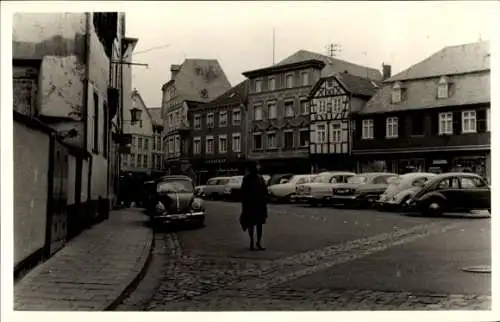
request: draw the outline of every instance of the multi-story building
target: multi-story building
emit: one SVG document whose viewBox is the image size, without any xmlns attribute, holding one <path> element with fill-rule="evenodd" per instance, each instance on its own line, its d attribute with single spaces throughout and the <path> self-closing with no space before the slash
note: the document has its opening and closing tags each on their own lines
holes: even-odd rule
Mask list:
<svg viewBox="0 0 500 322">
<path fill-rule="evenodd" d="M 205 59 L 187 59 L 180 65 L 171 65 L 171 79 L 162 86 L 162 117 L 164 126 L 163 130 L 164 160 L 168 172 L 177 172 L 188 167 L 189 163 L 190 130 L 192 126 L 190 125 L 188 120 L 189 102 L 197 102 L 204 103 L 214 99 L 231 88 L 230 84 L 218 61 Z"/>
<path fill-rule="evenodd" d="M 312 88 L 321 77 L 336 73 L 341 73 L 346 71 L 350 74 L 378 81 L 382 78 L 381 73 L 377 70 L 330 57 L 301 50 L 275 65 L 243 73 L 250 81 L 249 88 L 247 128 L 250 133 L 248 144 L 249 150 L 249 158 L 259 160 L 263 171 L 271 173 L 280 172 L 295 172 L 309 173 L 311 169 L 309 158 L 309 116 L 308 97 Z"/>
<path fill-rule="evenodd" d="M 190 123 L 192 126 L 191 158 L 193 167 L 199 182 L 203 183 L 210 177 L 218 175 L 235 175 L 243 173 L 246 147 L 246 137 L 248 132 L 245 128 L 245 121 L 248 93 L 248 81 L 244 81 L 210 102 L 204 104 L 200 104 L 196 107 L 190 110 Z"/>
<path fill-rule="evenodd" d="M 133 184 L 141 183 L 149 179 L 153 175 L 153 171 L 160 170 L 156 167 L 159 159 L 152 157 L 158 154 L 157 148 L 158 137 L 155 133 L 155 126 L 158 133 L 158 130 L 153 119 L 140 94 L 137 90 L 134 90 L 131 95 L 131 113 L 124 113 L 124 133 L 131 134 L 131 140 L 130 153 L 122 154 L 122 175 L 127 178 L 128 183 L 132 178 Z M 136 115 L 135 121 L 131 118 L 133 111 Z M 153 154 L 153 145 L 155 149 Z"/>
<path fill-rule="evenodd" d="M 123 13 L 83 13 L 17 13 L 13 20 L 13 65 L 15 137 L 15 212 L 14 219 L 15 235 L 15 265 L 22 265 L 23 261 L 42 253 L 49 256 L 62 247 L 67 240 L 95 221 L 105 218 L 110 206 L 116 198 L 115 169 L 117 148 L 110 139 L 112 134 L 120 124 L 121 107 L 119 97 L 122 75 L 118 63 L 122 58 L 122 51 L 128 48 L 123 41 L 125 32 L 125 18 Z M 27 130 L 22 123 L 40 124 L 46 129 L 44 135 L 26 136 Z"/>
<path fill-rule="evenodd" d="M 430 171 L 434 172 L 457 171 L 472 171 L 489 178 L 491 177 L 490 136 L 490 54 L 488 41 L 447 47 L 385 81 L 382 87 L 359 112 L 356 121 L 356 133 L 353 152 L 359 159 L 358 167 L 361 172 L 376 168 L 402 173 L 412 171 Z"/>
<path fill-rule="evenodd" d="M 152 119 L 153 131 L 152 143 L 151 150 L 151 160 L 152 162 L 151 167 L 153 176 L 155 176 L 163 173 L 164 166 L 163 161 L 163 146 L 162 141 L 163 123 L 161 117 L 161 108 L 160 107 L 156 108 L 148 108 L 148 111 Z"/>
<path fill-rule="evenodd" d="M 310 159 L 314 172 L 325 170 L 356 170 L 356 161 L 351 153 L 352 143 L 352 135 L 354 128 L 351 114 L 360 110 L 375 93 L 379 85 L 374 81 L 362 77 L 351 75 L 347 73 L 341 73 L 321 78 L 312 89 L 309 97 L 310 115 Z M 390 66 L 384 66 L 385 71 L 390 73 Z M 385 79 L 391 75 L 384 75 Z"/>
</svg>

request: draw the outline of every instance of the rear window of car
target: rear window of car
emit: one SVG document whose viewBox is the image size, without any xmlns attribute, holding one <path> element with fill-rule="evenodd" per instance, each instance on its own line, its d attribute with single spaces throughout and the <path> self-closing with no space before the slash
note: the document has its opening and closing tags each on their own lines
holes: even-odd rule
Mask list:
<svg viewBox="0 0 500 322">
<path fill-rule="evenodd" d="M 193 186 L 191 182 L 186 180 L 176 180 L 174 181 L 167 181 L 161 182 L 157 184 L 157 191 L 160 192 L 192 192 L 193 190 Z"/>
</svg>

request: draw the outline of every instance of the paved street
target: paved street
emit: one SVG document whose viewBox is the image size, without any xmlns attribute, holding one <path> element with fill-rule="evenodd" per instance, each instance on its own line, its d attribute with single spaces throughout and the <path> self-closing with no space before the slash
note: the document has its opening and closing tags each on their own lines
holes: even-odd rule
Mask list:
<svg viewBox="0 0 500 322">
<path fill-rule="evenodd" d="M 461 217 L 433 218 L 406 217 L 396 213 L 385 213 L 367 210 L 338 209 L 288 205 L 271 205 L 263 242 L 268 250 L 261 252 L 249 252 L 247 235 L 240 230 L 238 219 L 241 207 L 238 203 L 206 202 L 208 213 L 206 228 L 156 234 L 152 261 L 147 274 L 136 290 L 116 309 L 123 310 L 177 311 L 182 310 L 447 310 L 489 309 L 491 304 L 491 274 L 464 272 L 465 266 L 490 265 L 490 219 Z"/>
</svg>

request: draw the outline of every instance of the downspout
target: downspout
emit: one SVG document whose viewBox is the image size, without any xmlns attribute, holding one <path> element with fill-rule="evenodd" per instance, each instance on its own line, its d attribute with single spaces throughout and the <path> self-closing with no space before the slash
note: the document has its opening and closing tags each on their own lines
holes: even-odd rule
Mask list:
<svg viewBox="0 0 500 322">
<path fill-rule="evenodd" d="M 91 40 L 90 42 L 91 18 L 91 13 L 86 12 L 86 31 L 85 62 L 85 79 L 84 83 L 85 87 L 84 92 L 84 149 L 88 152 L 88 114 L 89 88 L 89 84 L 90 82 L 89 77 L 90 73 L 89 69 L 90 55 L 90 48 Z M 91 199 L 91 190 L 92 168 L 92 160 L 93 156 L 92 153 L 89 153 L 89 159 L 87 163 L 87 204 Z"/>
</svg>

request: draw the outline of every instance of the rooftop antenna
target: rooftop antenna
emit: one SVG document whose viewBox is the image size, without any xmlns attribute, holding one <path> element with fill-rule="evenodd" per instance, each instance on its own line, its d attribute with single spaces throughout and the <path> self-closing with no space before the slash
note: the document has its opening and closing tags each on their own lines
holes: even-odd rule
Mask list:
<svg viewBox="0 0 500 322">
<path fill-rule="evenodd" d="M 332 44 L 327 45 L 327 55 L 332 58 L 336 57 L 337 54 L 335 53 L 339 52 L 343 51 L 342 50 L 340 45 L 335 43 L 330 43 Z"/>
<path fill-rule="evenodd" d="M 275 63 L 275 28 L 273 28 L 273 32 L 272 49 L 272 60 L 274 66 Z"/>
</svg>

